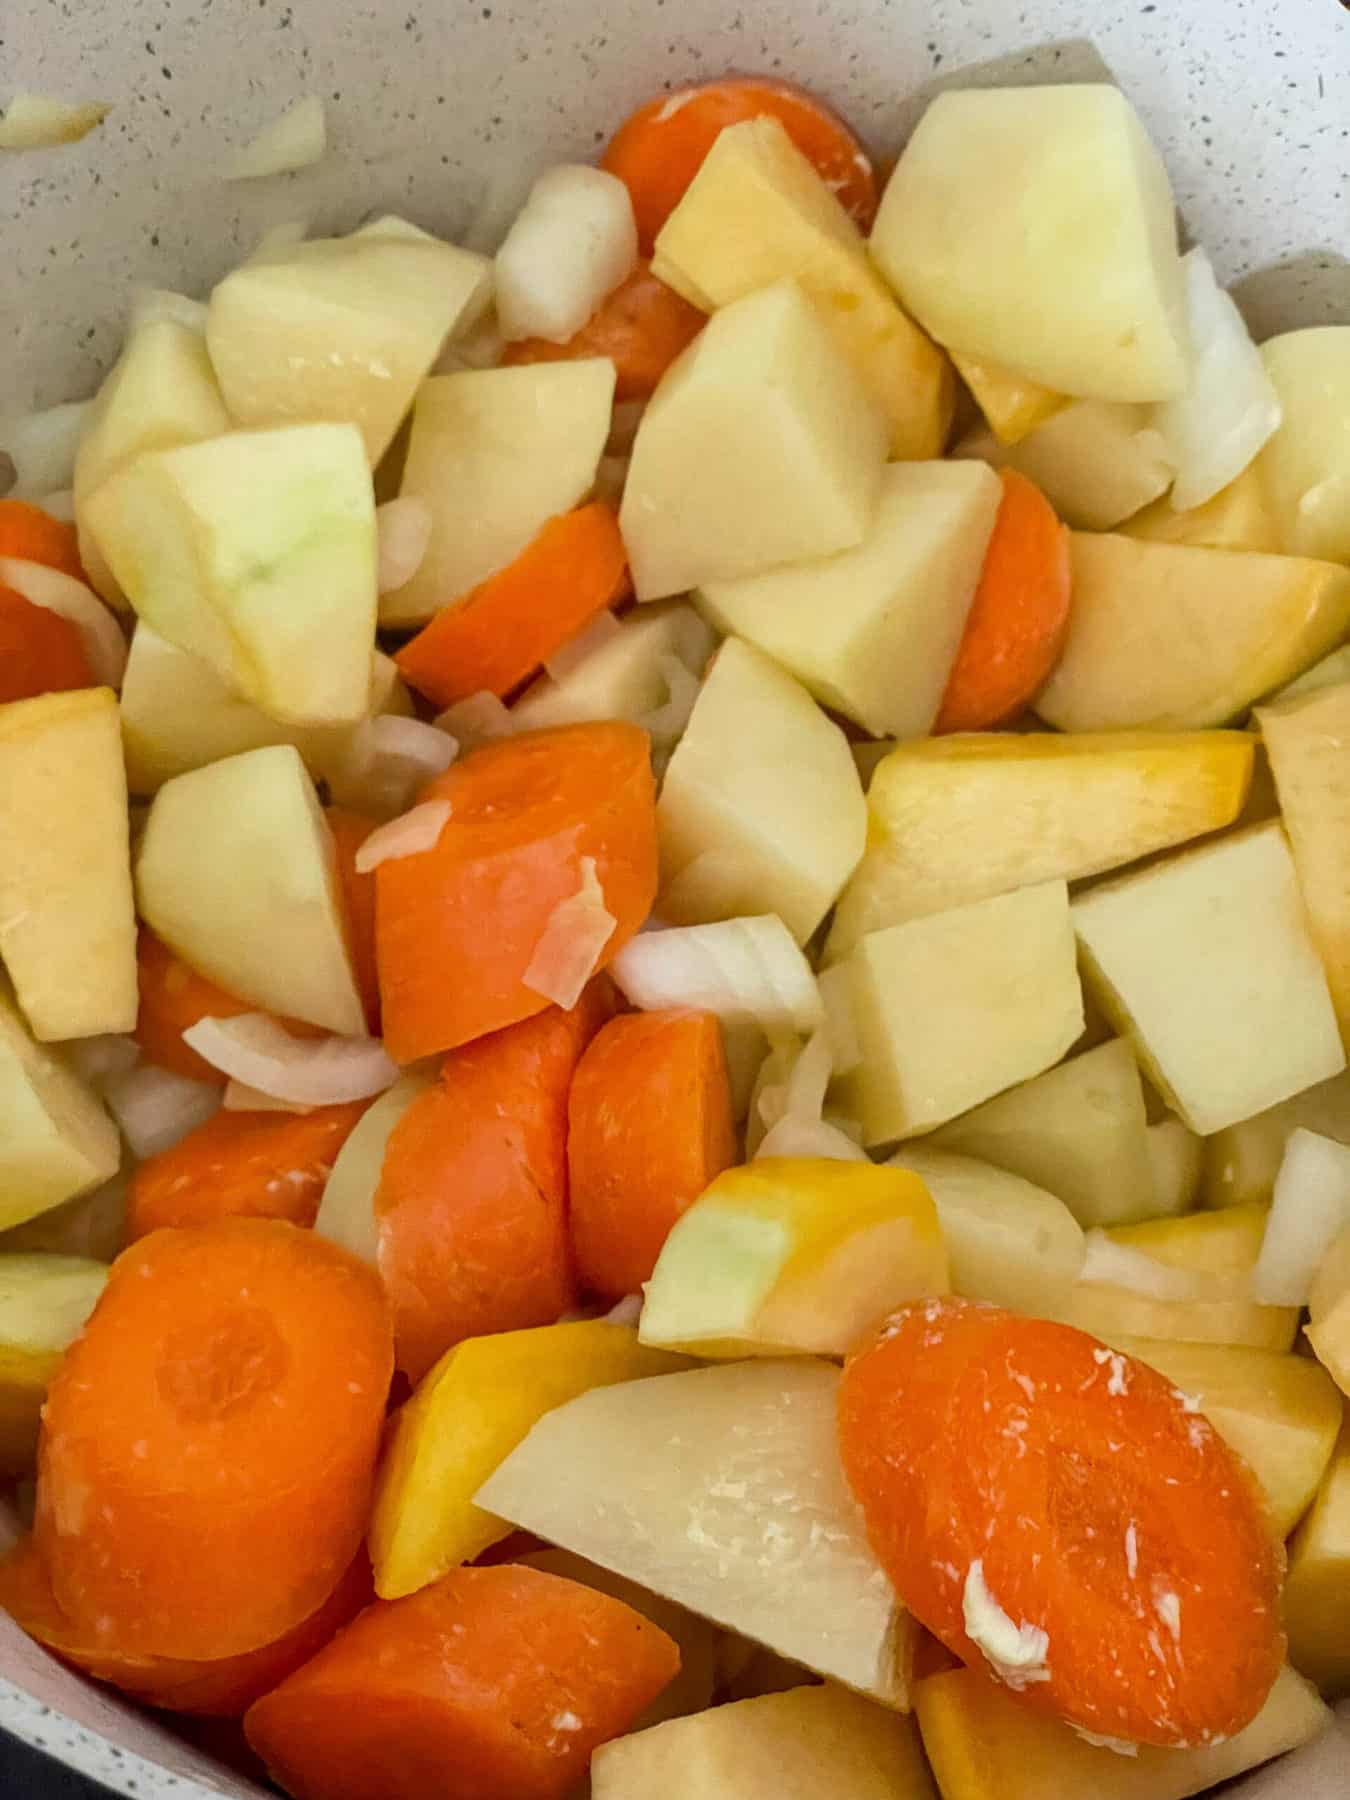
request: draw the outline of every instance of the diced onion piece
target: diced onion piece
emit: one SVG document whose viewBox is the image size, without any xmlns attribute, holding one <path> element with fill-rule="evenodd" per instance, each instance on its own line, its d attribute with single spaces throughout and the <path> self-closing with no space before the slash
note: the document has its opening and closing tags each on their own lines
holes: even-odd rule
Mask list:
<svg viewBox="0 0 1350 1800">
<path fill-rule="evenodd" d="M 833 1071 L 833 1052 L 828 1030 L 823 1027 L 814 1032 L 794 1061 L 785 1087 L 784 1102 L 784 1117 L 794 1116 L 804 1119 L 819 1119 L 823 1114 L 826 1096 Z"/>
<path fill-rule="evenodd" d="M 10 490 L 13 497 L 35 501 L 45 494 L 72 488 L 76 453 L 91 402 L 69 402 L 47 409 L 6 418 L 0 426 L 0 447 L 14 464 L 15 478 Z"/>
<path fill-rule="evenodd" d="M 1251 1292 L 1258 1304 L 1283 1307 L 1306 1306 L 1314 1277 L 1332 1243 L 1350 1223 L 1350 1147 L 1300 1127 L 1290 1135 L 1277 1177 L 1261 1250 L 1252 1273 Z"/>
<path fill-rule="evenodd" d="M 1095 1228 L 1085 1233 L 1086 1252 L 1079 1279 L 1084 1283 L 1110 1285 L 1163 1301 L 1186 1301 L 1212 1296 L 1214 1284 L 1185 1270 L 1171 1267 L 1129 1246 L 1118 1243 L 1101 1230 Z"/>
<path fill-rule="evenodd" d="M 57 147 L 79 141 L 100 124 L 110 110 L 110 104 L 101 102 L 75 103 L 29 93 L 19 93 L 9 102 L 0 121 L 0 150 L 27 150 Z"/>
<path fill-rule="evenodd" d="M 434 847 L 451 815 L 451 803 L 444 800 L 424 802 L 372 832 L 357 849 L 354 866 L 359 874 L 369 873 L 383 862 L 422 853 Z"/>
<path fill-rule="evenodd" d="M 1193 349 L 1192 378 L 1182 395 L 1157 405 L 1153 417 L 1178 468 L 1170 499 L 1173 510 L 1188 511 L 1206 502 L 1242 473 L 1280 424 L 1281 410 L 1277 394 L 1240 313 L 1230 295 L 1219 286 L 1205 251 L 1196 247 L 1184 259 L 1188 316 Z"/>
<path fill-rule="evenodd" d="M 628 1326 L 636 1327 L 640 1321 L 644 1299 L 641 1294 L 625 1296 L 603 1315 L 606 1322 Z"/>
<path fill-rule="evenodd" d="M 577 333 L 607 296 L 627 278 L 637 263 L 638 237 L 628 188 L 614 176 L 588 165 L 560 165 L 540 177 L 498 251 L 495 263 L 496 307 L 501 332 L 508 341 L 533 337 L 564 344 Z"/>
<path fill-rule="evenodd" d="M 134 291 L 128 326 L 129 335 L 147 325 L 166 322 L 177 324 L 204 335 L 207 317 L 207 304 L 170 290 L 142 286 Z"/>
<path fill-rule="evenodd" d="M 403 586 L 415 575 L 423 560 L 429 543 L 433 521 L 431 506 L 421 496 L 407 495 L 388 501 L 377 508 L 376 519 L 378 538 L 378 586 L 381 594 Z"/>
<path fill-rule="evenodd" d="M 684 1006 L 713 1012 L 727 1025 L 757 1024 L 768 1032 L 792 1031 L 806 1037 L 824 1021 L 819 992 L 808 962 L 783 922 L 772 914 L 640 934 L 620 951 L 610 970 L 628 1000 L 642 1011 Z"/>
<path fill-rule="evenodd" d="M 497 695 L 481 691 L 455 703 L 436 717 L 435 727 L 451 735 L 465 753 L 483 745 L 513 735 L 515 725 L 509 710 Z"/>
<path fill-rule="evenodd" d="M 183 1041 L 222 1073 L 275 1098 L 317 1106 L 346 1103 L 382 1093 L 400 1074 L 378 1039 L 333 1036 L 299 1041 L 267 1014 L 253 1013 L 227 1019 L 205 1017 L 183 1033 Z"/>
<path fill-rule="evenodd" d="M 296 102 L 278 119 L 264 128 L 240 151 L 231 158 L 225 170 L 225 179 L 232 181 L 258 178 L 296 170 L 316 163 L 324 156 L 327 146 L 326 119 L 323 99 L 318 96 L 308 96 Z"/>
<path fill-rule="evenodd" d="M 767 1157 L 818 1158 L 866 1163 L 869 1159 L 865 1151 L 840 1128 L 822 1119 L 803 1118 L 789 1112 L 768 1130 L 755 1153 L 757 1159 Z"/>
<path fill-rule="evenodd" d="M 142 1160 L 170 1148 L 216 1113 L 221 1101 L 220 1089 L 214 1084 L 197 1081 L 147 1063 L 104 1081 L 102 1093 L 134 1156 Z"/>
<path fill-rule="evenodd" d="M 596 971 L 604 949 L 612 937 L 618 922 L 606 907 L 594 857 L 581 858 L 581 885 L 578 892 L 555 905 L 521 979 L 524 985 L 565 1010 L 574 1006 L 587 982 Z"/>
<path fill-rule="evenodd" d="M 104 1034 L 88 1038 L 68 1041 L 61 1046 L 65 1059 L 79 1077 L 90 1085 L 99 1088 L 110 1078 L 125 1074 L 135 1068 L 140 1059 L 140 1047 L 132 1037 L 118 1034 Z"/>
<path fill-rule="evenodd" d="M 224 1110 L 232 1112 L 282 1112 L 305 1116 L 316 1109 L 312 1106 L 281 1099 L 264 1093 L 241 1082 L 231 1079 L 225 1087 L 222 1100 Z"/>
<path fill-rule="evenodd" d="M 90 670 L 98 683 L 114 688 L 120 687 L 127 660 L 127 644 L 116 618 L 91 589 L 63 572 L 45 565 L 14 558 L 0 557 L 0 585 L 8 586 L 33 604 L 62 616 L 79 628 Z"/>
<path fill-rule="evenodd" d="M 408 810 L 420 788 L 451 765 L 458 754 L 459 742 L 437 726 L 395 714 L 384 714 L 362 722 L 352 733 L 345 752 L 341 774 L 343 803 L 380 816 L 395 816 Z"/>
<path fill-rule="evenodd" d="M 613 613 L 607 610 L 599 615 L 577 634 L 562 645 L 544 662 L 544 668 L 555 681 L 560 681 L 573 673 L 591 657 L 621 633 L 622 627 Z"/>
<path fill-rule="evenodd" d="M 687 726 L 701 687 L 700 679 L 692 672 L 683 659 L 672 653 L 665 653 L 659 658 L 658 667 L 666 683 L 667 699 L 662 705 L 639 718 L 637 722 L 651 737 L 655 744 L 669 749 L 681 737 Z"/>
</svg>

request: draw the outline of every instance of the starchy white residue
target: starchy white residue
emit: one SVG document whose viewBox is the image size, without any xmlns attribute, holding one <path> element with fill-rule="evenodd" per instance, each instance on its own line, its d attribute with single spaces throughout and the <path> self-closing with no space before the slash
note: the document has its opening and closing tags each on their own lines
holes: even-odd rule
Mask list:
<svg viewBox="0 0 1350 1800">
<path fill-rule="evenodd" d="M 1125 1549 L 1127 1573 L 1129 1579 L 1133 1580 L 1137 1574 L 1138 1566 L 1138 1555 L 1137 1532 L 1135 1524 L 1131 1522 L 1125 1531 Z"/>
<path fill-rule="evenodd" d="M 551 1722 L 551 1728 L 555 1731 L 575 1732 L 581 1730 L 583 1722 L 578 1715 L 570 1711 L 563 1711 L 553 1715 Z"/>
<path fill-rule="evenodd" d="M 1159 1617 L 1175 1641 L 1179 1643 L 1181 1631 L 1181 1603 L 1178 1595 L 1171 1591 L 1162 1591 L 1155 1594 L 1155 1609 Z"/>
<path fill-rule="evenodd" d="M 1051 1678 L 1047 1663 L 1049 1640 L 1045 1631 L 1026 1622 L 1016 1623 L 999 1604 L 986 1583 L 982 1559 L 977 1558 L 969 1566 L 963 1590 L 963 1614 L 966 1633 L 982 1652 L 994 1676 L 1015 1692 Z"/>
<path fill-rule="evenodd" d="M 1107 1385 L 1107 1393 L 1114 1396 L 1123 1396 L 1129 1392 L 1126 1358 L 1120 1353 L 1103 1348 L 1098 1348 L 1093 1351 L 1094 1361 L 1101 1366 L 1109 1366 L 1110 1372 Z"/>
<path fill-rule="evenodd" d="M 1090 1745 L 1107 1750 L 1121 1756 L 1138 1757 L 1138 1743 L 1108 1735 L 1095 1733 L 1076 1724 L 1071 1724 L 1071 1728 L 1079 1738 Z"/>
</svg>

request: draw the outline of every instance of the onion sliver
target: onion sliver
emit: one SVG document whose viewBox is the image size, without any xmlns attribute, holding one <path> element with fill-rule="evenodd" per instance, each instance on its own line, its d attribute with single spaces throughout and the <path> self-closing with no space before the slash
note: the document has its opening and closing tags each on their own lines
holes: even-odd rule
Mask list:
<svg viewBox="0 0 1350 1800">
<path fill-rule="evenodd" d="M 116 618 L 91 589 L 58 569 L 20 559 L 0 557 L 0 585 L 8 586 L 33 604 L 66 618 L 79 629 L 91 672 L 98 683 L 114 688 L 120 687 L 128 655 L 127 644 Z"/>
<path fill-rule="evenodd" d="M 320 161 L 327 148 L 326 120 L 323 100 L 317 96 L 309 96 L 296 102 L 278 119 L 264 128 L 240 151 L 231 158 L 224 177 L 232 181 L 258 178 L 296 170 Z"/>
<path fill-rule="evenodd" d="M 1110 1285 L 1162 1301 L 1185 1301 L 1214 1297 L 1215 1287 L 1213 1281 L 1167 1265 L 1133 1248 L 1116 1242 L 1099 1229 L 1091 1229 L 1085 1235 L 1085 1256 L 1080 1275 L 1082 1283 Z"/>
<path fill-rule="evenodd" d="M 522 984 L 566 1010 L 575 1005 L 584 987 L 598 967 L 603 950 L 613 935 L 617 921 L 607 909 L 594 857 L 581 858 L 581 885 L 577 893 L 559 902 L 552 911 L 522 977 Z"/>
<path fill-rule="evenodd" d="M 466 753 L 485 744 L 512 735 L 516 727 L 510 712 L 499 697 L 486 691 L 480 691 L 456 703 L 437 716 L 434 726 L 450 735 Z"/>
<path fill-rule="evenodd" d="M 756 1159 L 769 1157 L 818 1158 L 865 1163 L 869 1161 L 866 1152 L 840 1128 L 822 1119 L 810 1119 L 788 1113 L 768 1130 L 756 1151 Z"/>
<path fill-rule="evenodd" d="M 822 1023 L 823 1011 L 815 978 L 803 953 L 779 918 L 772 914 L 638 934 L 615 958 L 610 970 L 625 996 L 642 1011 L 681 1006 L 713 1011 L 726 1025 L 758 1024 L 767 1032 L 792 1031 L 806 1037 Z"/>
<path fill-rule="evenodd" d="M 196 1081 L 147 1063 L 106 1080 L 102 1086 L 103 1097 L 135 1157 L 143 1160 L 170 1148 L 215 1114 L 221 1103 L 220 1089 L 214 1084 Z"/>
<path fill-rule="evenodd" d="M 56 147 L 77 142 L 99 125 L 110 109 L 110 104 L 101 102 L 75 103 L 29 93 L 19 93 L 9 102 L 0 121 L 0 150 L 30 150 Z"/>
<path fill-rule="evenodd" d="M 314 1107 L 291 1101 L 283 1100 L 264 1093 L 241 1082 L 231 1079 L 224 1089 L 222 1104 L 224 1110 L 232 1112 L 278 1112 L 306 1115 L 314 1111 Z"/>
<path fill-rule="evenodd" d="M 357 849 L 354 866 L 359 874 L 369 873 L 383 862 L 425 852 L 435 846 L 451 814 L 451 803 L 439 800 L 424 803 L 373 831 Z"/>
<path fill-rule="evenodd" d="M 228 1019 L 205 1017 L 182 1034 L 186 1043 L 221 1073 L 275 1098 L 316 1106 L 346 1103 L 380 1094 L 397 1079 L 399 1071 L 378 1039 L 331 1036 L 317 1039 L 296 1040 L 268 1015 L 255 1012 Z"/>
<path fill-rule="evenodd" d="M 1315 1276 L 1332 1243 L 1350 1223 L 1350 1147 L 1300 1127 L 1290 1135 L 1276 1180 L 1262 1246 L 1251 1276 L 1252 1297 L 1261 1305 L 1286 1307 L 1306 1306 Z"/>
<path fill-rule="evenodd" d="M 424 559 L 432 529 L 433 517 L 430 505 L 421 496 L 405 495 L 386 502 L 376 509 L 378 540 L 378 587 L 381 594 L 400 588 L 413 578 Z"/>
</svg>

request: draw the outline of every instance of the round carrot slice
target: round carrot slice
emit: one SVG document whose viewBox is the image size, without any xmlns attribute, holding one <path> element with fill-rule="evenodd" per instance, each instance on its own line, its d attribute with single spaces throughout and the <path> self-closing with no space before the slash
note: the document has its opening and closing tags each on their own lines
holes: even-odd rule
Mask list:
<svg viewBox="0 0 1350 1800">
<path fill-rule="evenodd" d="M 67 691 L 95 685 L 78 627 L 69 620 L 45 608 L 37 606 L 11 588 L 0 586 L 0 704 L 37 697 L 46 693 Z"/>
<path fill-rule="evenodd" d="M 652 273 L 648 262 L 641 260 L 632 274 L 604 300 L 598 310 L 573 338 L 561 345 L 540 338 L 509 343 L 502 361 L 507 365 L 597 357 L 610 357 L 616 368 L 616 402 L 647 400 L 672 362 L 687 347 L 705 323 L 705 316 Z"/>
<path fill-rule="evenodd" d="M 941 1300 L 904 1309 L 847 1368 L 841 1393 L 840 1434 L 844 1465 L 879 1557 L 913 1614 L 964 1663 L 985 1669 L 1021 1695 L 1024 1703 L 1096 1735 L 1169 1747 L 1205 1744 L 1242 1729 L 1262 1706 L 1284 1657 L 1278 1600 L 1284 1562 L 1251 1475 L 1193 1406 L 1156 1372 L 1071 1327 Z"/>
<path fill-rule="evenodd" d="M 82 582 L 87 579 L 79 555 L 76 527 L 67 521 L 57 519 L 40 507 L 18 499 L 8 498 L 0 501 L 0 557 L 42 564 L 56 569 Z"/>
<path fill-rule="evenodd" d="M 684 194 L 721 130 L 749 118 L 775 116 L 864 232 L 870 228 L 877 209 L 877 185 L 873 163 L 857 137 L 838 115 L 800 86 L 756 77 L 731 77 L 654 98 L 631 115 L 611 140 L 600 165 L 626 182 L 632 197 L 642 250 L 649 255 L 659 231 Z"/>
<path fill-rule="evenodd" d="M 83 1334 L 70 1349 L 48 1392 L 40 1441 L 35 1540 L 48 1568 L 57 1603 L 78 1629 L 123 1654 L 215 1661 L 273 1643 L 318 1610 L 350 1562 L 362 1539 L 393 1361 L 388 1308 L 374 1271 L 312 1233 L 275 1220 L 233 1219 L 189 1230 L 155 1232 L 122 1254 Z"/>
</svg>

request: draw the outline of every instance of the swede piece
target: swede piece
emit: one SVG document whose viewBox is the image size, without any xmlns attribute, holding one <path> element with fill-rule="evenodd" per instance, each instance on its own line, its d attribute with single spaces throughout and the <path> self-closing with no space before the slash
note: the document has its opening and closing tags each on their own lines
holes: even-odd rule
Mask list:
<svg viewBox="0 0 1350 1800">
<path fill-rule="evenodd" d="M 669 701 L 670 671 L 665 659 L 673 657 L 695 677 L 700 676 L 714 645 L 714 635 L 692 607 L 674 602 L 633 613 L 617 624 L 614 633 L 565 669 L 538 677 L 512 706 L 511 717 L 518 729 L 533 729 L 608 719 L 622 719 L 641 724 Z"/>
<path fill-rule="evenodd" d="M 433 526 L 427 550 L 412 580 L 380 598 L 380 622 L 393 627 L 418 625 L 512 561 L 549 519 L 578 505 L 590 493 L 609 430 L 615 382 L 614 363 L 599 358 L 460 372 L 427 379 L 418 390 L 400 493 L 420 497 L 432 508 Z"/>
<path fill-rule="evenodd" d="M 450 333 L 484 309 L 490 290 L 490 268 L 485 259 L 440 241 L 398 220 L 380 221 L 347 237 L 300 242 L 244 263 L 217 286 L 210 298 L 206 331 L 209 352 L 229 414 L 238 425 L 254 429 L 296 423 L 349 423 L 359 427 L 370 467 L 380 459 Z"/>
<path fill-rule="evenodd" d="M 693 304 L 709 312 L 784 278 L 797 280 L 888 416 L 891 457 L 929 458 L 941 455 L 952 419 L 954 384 L 947 358 L 902 312 L 870 262 L 862 235 L 839 201 L 775 117 L 764 115 L 723 129 L 657 238 L 652 271 Z"/>
<path fill-rule="evenodd" d="M 1131 1046 L 1118 1038 L 1083 1053 L 983 1104 L 943 1129 L 933 1141 L 941 1147 L 981 1159 L 1019 1175 L 1060 1197 L 1083 1227 L 1128 1223 L 1153 1216 L 1156 1198 L 1148 1149 L 1144 1092 Z"/>
<path fill-rule="evenodd" d="M 1170 496 L 1159 498 L 1117 527 L 1122 534 L 1146 540 L 1205 548 L 1279 554 L 1283 546 L 1269 502 L 1259 460 L 1203 504 L 1183 512 L 1175 509 Z"/>
<path fill-rule="evenodd" d="M 523 207 L 495 255 L 493 287 L 498 323 L 506 341 L 536 337 L 563 345 L 579 331 L 606 297 L 630 275 L 638 258 L 638 238 L 629 191 L 616 176 L 591 166 L 572 164 L 551 168 L 534 183 Z"/>
<path fill-rule="evenodd" d="M 1073 903 L 1073 921 L 1084 955 L 1084 978 L 1108 1017 L 1129 1037 L 1146 1071 L 1169 1104 L 1193 1131 L 1209 1136 L 1342 1071 L 1345 1061 L 1327 982 L 1311 937 L 1289 850 L 1278 823 L 1269 823 L 1182 854 L 1088 891 Z M 1242 1044 L 1240 1056 L 1218 1047 Z"/>
<path fill-rule="evenodd" d="M 1178 1119 L 1169 1117 L 1150 1125 L 1146 1132 L 1153 1183 L 1153 1217 L 1178 1216 L 1192 1210 L 1196 1204 L 1204 1169 L 1205 1142 Z"/>
<path fill-rule="evenodd" d="M 546 1416 L 476 1494 L 478 1505 L 824 1675 L 897 1709 L 908 1704 L 914 1628 L 868 1546 L 859 1512 L 840 1471 L 836 1443 L 837 1369 L 809 1359 L 729 1364 L 593 1390 Z"/>
<path fill-rule="evenodd" d="M 1289 1661 L 1332 1695 L 1350 1694 L 1350 1645 L 1343 1626 L 1350 1600 L 1350 1431 L 1344 1431 L 1312 1507 L 1291 1541 L 1284 1597 L 1284 1616 L 1289 1638 Z"/>
<path fill-rule="evenodd" d="M 42 1042 L 130 1031 L 136 1022 L 138 1001 L 126 778 L 121 763 L 117 702 L 109 689 L 95 688 L 46 695 L 0 707 L 0 953 L 32 1032 Z"/>
<path fill-rule="evenodd" d="M 884 412 L 799 286 L 786 280 L 737 300 L 719 311 L 664 376 L 637 429 L 620 518 L 638 600 L 662 599 L 713 580 L 737 578 L 779 565 L 832 554 L 862 542 L 876 503 L 889 433 Z"/>
<path fill-rule="evenodd" d="M 704 583 L 695 601 L 718 629 L 753 643 L 796 676 L 821 703 L 849 717 L 875 736 L 920 737 L 931 729 L 943 697 L 968 616 L 1001 497 L 1001 486 L 991 471 L 977 463 L 905 462 L 886 465 L 874 519 L 859 546 L 820 560 L 794 564 L 735 581 Z"/>
<path fill-rule="evenodd" d="M 1262 347 L 1262 358 L 1280 401 L 1284 421 L 1261 455 L 1260 465 L 1288 553 L 1350 563 L 1350 326 L 1338 325 L 1290 332 L 1272 339 Z"/>
<path fill-rule="evenodd" d="M 19 1224 L 100 1186 L 115 1174 L 121 1161 L 121 1146 L 116 1127 L 90 1088 L 76 1077 L 58 1053 L 34 1041 L 6 986 L 0 983 L 0 1231 Z"/>
<path fill-rule="evenodd" d="M 295 747 L 284 744 L 250 751 L 175 778 L 163 786 L 151 806 L 137 859 L 136 880 L 140 912 L 152 929 L 193 967 L 231 993 L 267 1011 L 343 1034 L 364 1035 L 365 1019 L 352 968 L 334 846 L 312 782 Z"/>
<path fill-rule="evenodd" d="M 861 939 L 849 955 L 849 995 L 862 1061 L 837 1084 L 836 1102 L 844 1114 L 859 1121 L 866 1147 L 923 1134 L 1060 1060 L 1082 1031 L 1084 1018 L 1065 883 L 1049 882 L 869 934 Z"/>
<path fill-rule="evenodd" d="M 977 430 L 967 434 L 952 453 L 959 458 L 976 457 L 999 468 L 1012 466 L 1040 488 L 1066 523 L 1076 528 L 1102 531 L 1111 529 L 1169 490 L 1175 471 L 1175 459 L 1153 422 L 1151 408 L 1089 400 L 1068 404 L 1011 446 L 999 442 L 990 431 Z"/>
<path fill-rule="evenodd" d="M 1205 1139 L 1204 1204 L 1213 1208 L 1269 1201 L 1289 1137 L 1299 1127 L 1350 1145 L 1350 1073 L 1343 1073 L 1308 1088 L 1292 1098 Z"/>
<path fill-rule="evenodd" d="M 952 1291 L 966 1298 L 987 1301 L 1033 1317 L 1061 1318 L 1084 1261 L 1084 1233 L 1060 1198 L 1012 1173 L 975 1158 L 932 1147 L 926 1142 L 905 1145 L 889 1160 L 890 1165 L 911 1170 L 924 1182 L 935 1204 L 949 1257 Z"/>
<path fill-rule="evenodd" d="M 1185 729 L 1225 723 L 1241 714 L 1252 702 L 1286 683 L 1340 642 L 1350 627 L 1350 571 L 1330 563 L 1143 541 L 1117 535 L 1071 535 L 1073 600 L 1068 637 L 1060 662 L 1035 703 L 1043 720 L 1063 731 Z"/>
<path fill-rule="evenodd" d="M 845 738 L 800 685 L 753 646 L 732 638 L 723 645 L 703 685 L 684 735 L 671 758 L 658 806 L 662 885 L 657 914 L 674 924 L 696 924 L 761 913 L 776 913 L 801 944 L 813 933 L 862 855 L 866 828 L 865 802 Z"/>
<path fill-rule="evenodd" d="M 1063 736 L 1041 733 L 965 734 L 883 747 L 867 789 L 868 847 L 838 903 L 827 948 L 828 959 L 840 958 L 866 932 L 1047 879 L 1080 880 L 1233 823 L 1248 793 L 1254 750 L 1249 733 L 1133 733 Z"/>
<path fill-rule="evenodd" d="M 989 357 L 1058 392 L 1111 401 L 1157 402 L 1182 392 L 1188 376 L 1189 336 L 1171 190 L 1165 168 L 1128 100 L 1114 85 L 1085 85 L 948 91 L 931 101 L 886 187 L 871 240 L 872 255 L 908 310 L 939 342 L 977 357 Z"/>
</svg>

